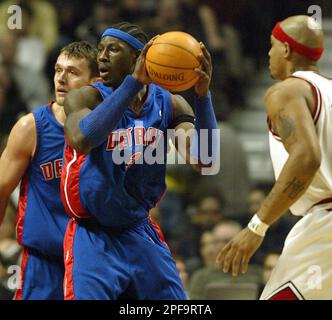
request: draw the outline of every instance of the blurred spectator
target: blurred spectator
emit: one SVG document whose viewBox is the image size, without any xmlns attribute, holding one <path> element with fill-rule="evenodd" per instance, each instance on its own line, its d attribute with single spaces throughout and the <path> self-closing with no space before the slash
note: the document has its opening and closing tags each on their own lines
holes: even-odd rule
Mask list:
<svg viewBox="0 0 332 320">
<path fill-rule="evenodd" d="M 142 0 L 121 0 L 120 4 L 121 10 L 120 16 L 123 21 L 129 21 L 133 23 L 138 24 L 147 32 L 146 28 L 146 24 L 152 19 L 154 15 L 155 3 L 151 4 L 146 3 L 146 1 Z"/>
<path fill-rule="evenodd" d="M 32 10 L 31 20 L 29 30 L 29 35 L 37 37 L 41 39 L 47 51 L 51 51 L 57 43 L 58 37 L 58 26 L 57 13 L 55 9 L 50 1 L 40 0 L 22 0 L 18 1 L 12 0 L 5 0 L 0 6 L 0 34 L 2 35 L 9 32 L 15 32 L 15 30 L 12 31 L 8 29 L 7 22 L 10 15 L 8 12 L 8 8 L 12 5 L 26 6 L 30 6 Z"/>
<path fill-rule="evenodd" d="M 272 187 L 272 185 L 257 184 L 257 185 L 252 188 L 249 193 L 248 198 L 248 212 L 250 216 L 254 215 L 257 212 L 265 198 L 268 194 Z"/>
<path fill-rule="evenodd" d="M 202 267 L 206 267 L 213 266 L 215 263 L 215 247 L 214 236 L 212 232 L 210 231 L 206 231 L 202 233 L 200 240 L 200 247 L 199 251 L 202 262 Z"/>
<path fill-rule="evenodd" d="M 187 295 L 187 299 L 188 297 L 188 291 L 189 275 L 186 269 L 186 265 L 184 260 L 181 256 L 173 255 L 173 257 L 175 261 L 177 270 L 185 291 Z"/>
<path fill-rule="evenodd" d="M 16 89 L 14 98 L 10 95 L 9 98 L 19 99 L 20 98 L 23 102 L 20 107 L 26 106 L 30 110 L 34 109 L 48 101 L 50 97 L 50 92 L 48 83 L 46 78 L 42 71 L 38 71 L 34 70 L 27 65 L 18 64 L 15 58 L 17 50 L 17 39 L 14 33 L 8 33 L 0 37 L 0 62 L 6 66 L 6 77 L 11 80 L 9 81 Z"/>
<path fill-rule="evenodd" d="M 242 144 L 237 133 L 229 123 L 225 122 L 220 122 L 219 126 L 221 134 L 220 157 L 220 170 L 218 174 L 214 175 L 203 176 L 192 171 L 192 177 L 189 184 L 191 186 L 188 191 L 191 199 L 193 200 L 198 198 L 202 190 L 209 190 L 213 189 L 224 199 L 223 208 L 223 213 L 225 217 L 232 219 L 237 219 L 246 215 L 247 209 L 247 203 L 249 188 L 249 179 L 247 157 Z M 215 104 L 215 109 L 218 113 L 219 106 Z"/>
<path fill-rule="evenodd" d="M 273 270 L 277 264 L 278 261 L 281 253 L 280 252 L 282 251 L 278 251 L 277 247 L 274 251 L 271 251 L 266 254 L 263 261 L 263 281 L 260 287 L 259 291 L 259 295 L 261 294 L 271 275 Z"/>
<path fill-rule="evenodd" d="M 30 32 L 31 28 L 33 19 L 33 11 L 32 7 L 29 2 L 23 2 L 19 4 L 21 8 L 22 16 L 22 29 L 15 30 L 16 41 L 17 41 L 16 49 L 15 64 L 19 66 L 26 69 L 30 69 L 35 72 L 43 72 L 45 66 L 47 53 L 46 48 L 44 44 L 40 38 Z"/>
<path fill-rule="evenodd" d="M 218 193 L 211 193 L 204 194 L 198 202 L 196 213 L 192 216 L 192 223 L 196 225 L 201 230 L 211 230 L 218 223 L 223 219 L 222 208 L 223 202 Z"/>
<path fill-rule="evenodd" d="M 0 136 L 1 140 L 5 139 L 11 128 L 15 123 L 20 115 L 24 115 L 27 111 L 21 98 L 17 87 L 13 81 L 6 65 L 0 63 L 0 125 Z"/>
<path fill-rule="evenodd" d="M 86 40 L 93 44 L 97 45 L 100 39 L 101 34 L 104 30 L 112 25 L 121 21 L 120 14 L 120 6 L 118 0 L 96 0 L 94 4 L 92 11 L 93 11 L 92 15 L 81 23 L 77 28 L 75 33 L 77 38 L 81 40 Z"/>
<path fill-rule="evenodd" d="M 252 258 L 252 262 L 255 263 L 262 264 L 265 256 L 268 252 L 282 248 L 285 240 L 287 236 L 291 229 L 298 219 L 298 218 L 289 213 L 284 215 L 271 225 L 267 232 L 266 239 L 258 250 Z M 243 221 L 243 225 L 246 226 L 251 218 L 258 210 L 261 206 L 264 200 L 269 193 L 271 189 L 272 185 L 266 184 L 258 184 L 251 189 L 248 198 L 248 215 Z"/>
<path fill-rule="evenodd" d="M 170 31 L 184 31 L 185 27 L 182 17 L 183 15 L 181 4 L 179 0 L 159 0 L 155 17 L 150 20 L 148 26 L 147 24 L 148 32 L 153 35 L 160 34 Z"/>
<path fill-rule="evenodd" d="M 245 90 L 244 81 L 248 72 L 247 63 L 243 55 L 242 48 L 241 37 L 237 29 L 240 18 L 245 7 L 245 1 L 241 0 L 229 1 L 221 0 L 217 1 L 211 0 L 199 0 L 198 12 L 202 24 L 207 46 L 211 52 L 212 58 L 214 62 L 214 75 L 212 83 L 212 90 L 216 95 L 217 100 L 219 90 L 227 94 L 228 105 L 232 108 L 245 105 L 245 97 L 244 92 Z"/>
<path fill-rule="evenodd" d="M 15 238 L 15 222 L 16 210 L 13 204 L 9 202 L 4 220 L 0 228 L 0 300 L 7 300 L 12 299 L 14 295 L 14 291 L 8 288 L 8 278 L 12 275 L 7 272 L 8 267 L 14 265 L 18 265 L 21 252 L 21 248 L 18 244 Z"/>
<path fill-rule="evenodd" d="M 75 30 L 80 23 L 85 19 L 91 15 L 93 5 L 91 1 L 69 0 L 53 0 L 54 5 L 58 13 L 59 33 L 59 38 L 56 47 L 61 48 L 66 45 L 76 40 Z"/>
<path fill-rule="evenodd" d="M 209 284 L 221 282 L 228 283 L 251 283 L 260 284 L 262 275 L 261 274 L 261 270 L 258 266 L 250 265 L 247 274 L 240 274 L 237 278 L 233 278 L 231 274 L 224 273 L 215 264 L 198 270 L 192 275 L 189 285 L 189 295 L 191 299 L 198 299 L 202 300 L 206 299 L 206 289 Z M 241 225 L 234 221 L 223 221 L 215 226 L 213 230 L 215 257 L 215 259 L 220 250 L 241 230 Z"/>
<path fill-rule="evenodd" d="M 267 253 L 264 259 L 263 266 L 263 284 L 265 285 L 268 281 L 270 278 L 272 272 L 276 265 L 278 261 L 280 256 L 280 252 L 278 251 L 272 251 L 268 253 Z"/>
</svg>

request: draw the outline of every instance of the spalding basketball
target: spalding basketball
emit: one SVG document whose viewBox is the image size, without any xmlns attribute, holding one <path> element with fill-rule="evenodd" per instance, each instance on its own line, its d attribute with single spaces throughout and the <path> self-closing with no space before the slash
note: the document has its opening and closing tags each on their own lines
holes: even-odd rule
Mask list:
<svg viewBox="0 0 332 320">
<path fill-rule="evenodd" d="M 198 76 L 194 69 L 200 67 L 199 54 L 200 56 L 201 50 L 200 45 L 196 39 L 189 34 L 177 31 L 164 33 L 155 39 L 152 45 L 148 50 L 146 56 L 146 69 L 151 80 L 156 84 L 173 92 L 178 92 L 186 90 L 195 85 L 198 79 Z"/>
</svg>

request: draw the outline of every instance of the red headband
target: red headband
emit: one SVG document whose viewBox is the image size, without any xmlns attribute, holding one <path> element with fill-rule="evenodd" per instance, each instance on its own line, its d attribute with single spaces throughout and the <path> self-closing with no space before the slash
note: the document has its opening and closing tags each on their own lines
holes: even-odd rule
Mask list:
<svg viewBox="0 0 332 320">
<path fill-rule="evenodd" d="M 309 59 L 314 60 L 319 60 L 322 54 L 324 49 L 322 48 L 311 48 L 299 43 L 284 32 L 281 27 L 280 22 L 278 22 L 275 26 L 272 32 L 272 35 L 278 40 L 282 42 L 287 42 L 294 51 L 303 56 Z"/>
</svg>

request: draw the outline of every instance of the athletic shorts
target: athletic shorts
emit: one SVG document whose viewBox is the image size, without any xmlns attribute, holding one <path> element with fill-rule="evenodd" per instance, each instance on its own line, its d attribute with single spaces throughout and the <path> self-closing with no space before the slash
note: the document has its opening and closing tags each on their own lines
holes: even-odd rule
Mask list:
<svg viewBox="0 0 332 320">
<path fill-rule="evenodd" d="M 260 299 L 283 300 L 315 300 L 332 299 L 332 212 L 319 208 L 313 208 L 310 212 L 299 221 L 292 229 L 286 239 L 283 251 L 262 294 Z"/>
<path fill-rule="evenodd" d="M 90 299 L 95 300 L 163 300 L 167 299 L 176 300 L 184 300 L 186 296 L 173 259 L 167 246 L 161 239 L 148 218 L 128 229 L 116 230 L 102 227 L 94 223 L 81 223 L 73 219 L 69 222 L 66 233 L 64 245 L 65 253 L 65 278 L 64 285 L 65 299 L 72 300 Z"/>
<path fill-rule="evenodd" d="M 64 298 L 63 292 L 64 270 L 64 264 L 63 257 L 54 257 L 46 256 L 33 249 L 30 249 L 24 246 L 20 273 L 21 285 L 16 292 L 14 299 L 17 300 L 63 300 Z"/>
</svg>

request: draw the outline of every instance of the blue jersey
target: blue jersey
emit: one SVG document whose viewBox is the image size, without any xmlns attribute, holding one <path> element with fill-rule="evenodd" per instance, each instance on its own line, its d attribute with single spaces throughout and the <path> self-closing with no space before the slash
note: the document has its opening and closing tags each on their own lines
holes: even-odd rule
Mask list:
<svg viewBox="0 0 332 320">
<path fill-rule="evenodd" d="M 57 121 L 52 112 L 51 105 L 45 105 L 33 111 L 36 125 L 37 142 L 34 156 L 21 183 L 21 187 L 17 220 L 17 234 L 18 242 L 22 245 L 29 248 L 34 249 L 46 255 L 59 256 L 63 256 L 63 241 L 64 235 L 69 219 L 63 206 L 60 195 L 60 181 L 62 162 L 64 143 L 64 130 L 62 125 Z"/>
<path fill-rule="evenodd" d="M 64 169 L 62 180 L 62 187 L 63 197 L 67 211 L 71 216 L 84 217 L 94 216 L 101 225 L 112 227 L 122 227 L 147 217 L 150 209 L 156 205 L 166 189 L 165 180 L 167 147 L 166 130 L 169 126 L 172 119 L 171 102 L 170 92 L 153 84 L 149 84 L 147 98 L 139 114 L 128 108 L 107 140 L 93 150 L 87 155 L 80 155 L 67 144 L 65 151 Z M 100 83 L 93 84 L 103 98 L 112 93 L 112 89 Z M 150 159 L 158 159 L 158 163 L 151 163 Z"/>
</svg>

